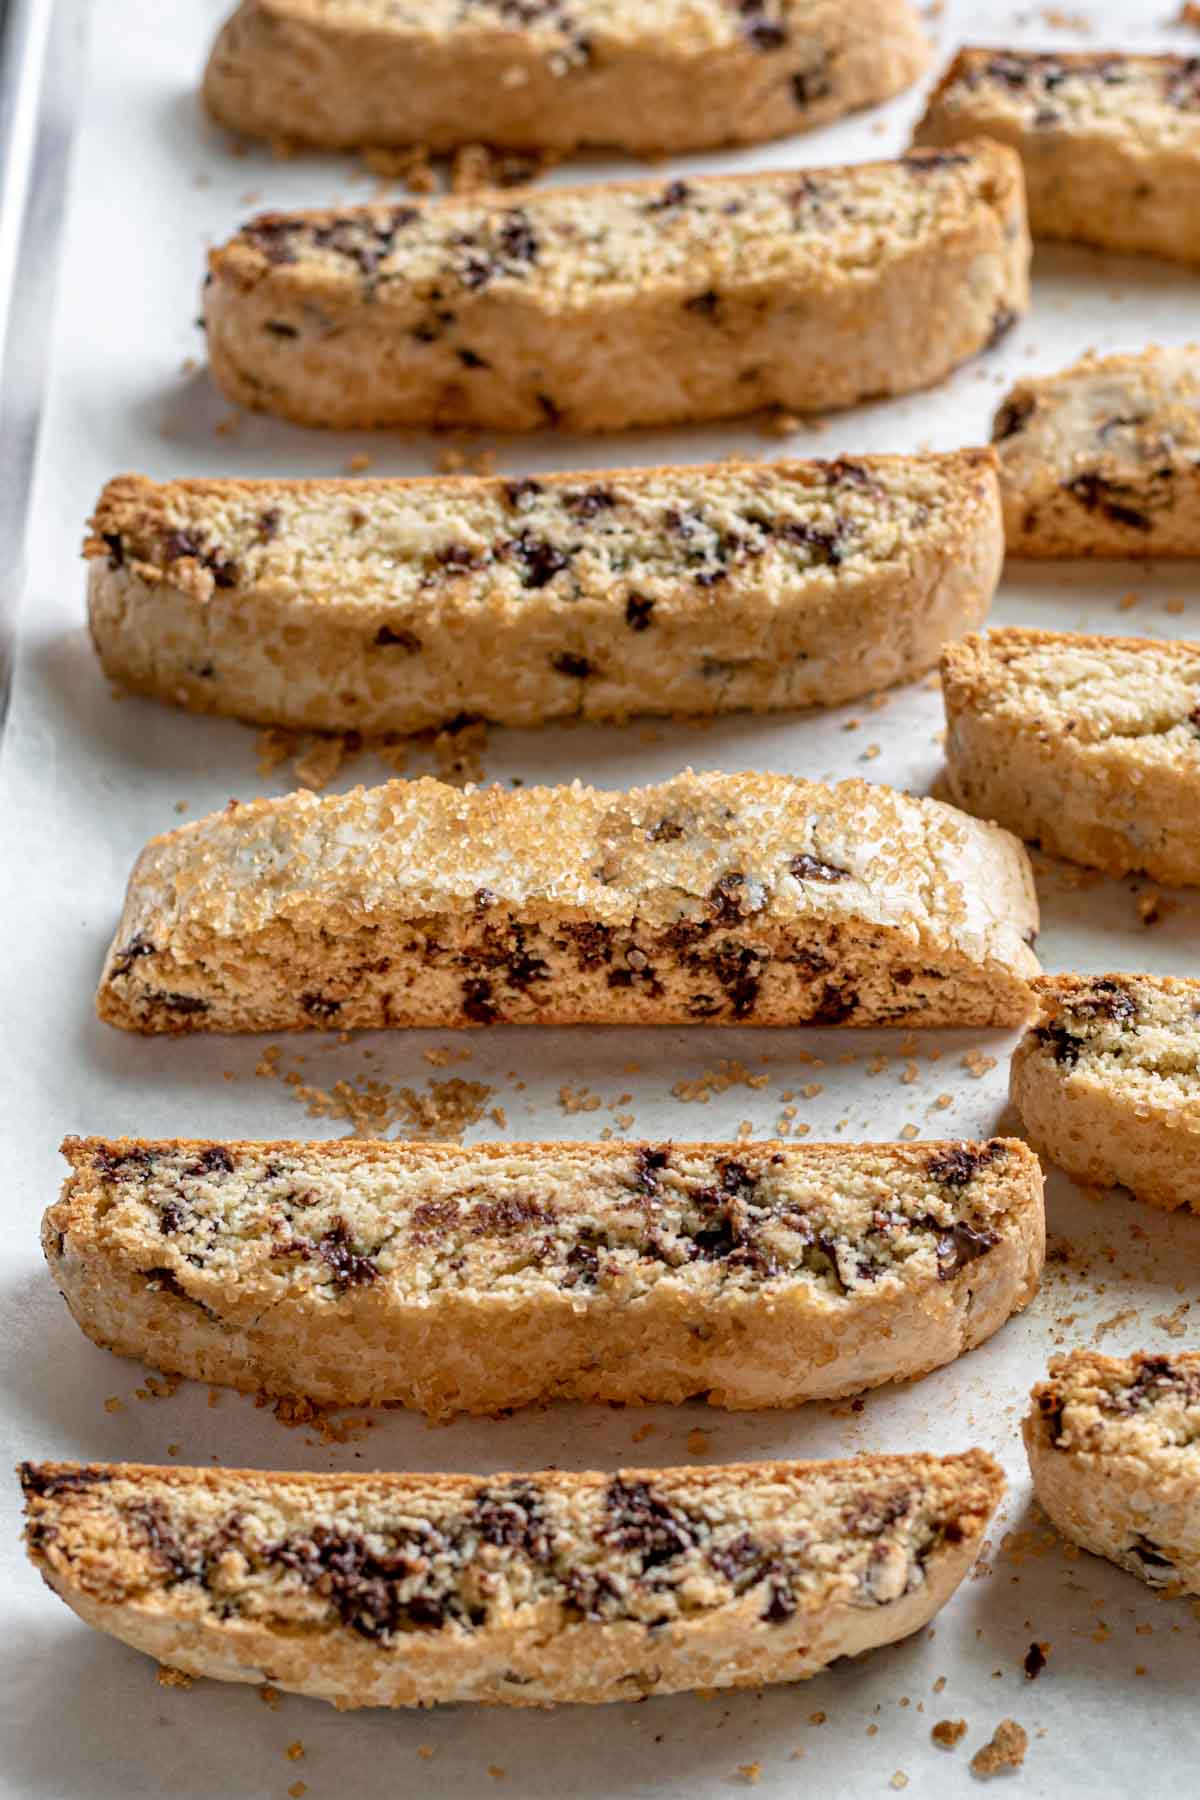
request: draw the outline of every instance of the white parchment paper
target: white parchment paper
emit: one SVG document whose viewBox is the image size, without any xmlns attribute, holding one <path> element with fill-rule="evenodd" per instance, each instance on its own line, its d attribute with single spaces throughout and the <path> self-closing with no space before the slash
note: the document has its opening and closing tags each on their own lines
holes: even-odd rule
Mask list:
<svg viewBox="0 0 1200 1800">
<path fill-rule="evenodd" d="M 237 798 L 287 789 L 288 770 L 259 775 L 251 730 L 109 695 L 86 640 L 79 542 L 94 495 L 110 474 L 338 475 L 362 452 L 376 475 L 431 473 L 439 444 L 421 435 L 331 437 L 231 413 L 209 382 L 195 319 L 204 248 L 257 208 L 369 199 L 377 183 L 350 160 L 239 153 L 201 118 L 193 92 L 224 0 L 93 0 L 34 510 L 14 702 L 3 750 L 0 877 L 3 1006 L 0 1463 L 47 1455 L 313 1469 L 603 1467 L 984 1444 L 1007 1465 L 1011 1493 L 980 1568 L 930 1631 L 796 1688 L 596 1709 L 346 1715 L 288 1696 L 272 1709 L 250 1688 L 157 1686 L 152 1663 L 83 1627 L 43 1588 L 21 1554 L 15 1482 L 0 1476 L 1 1795 L 197 1800 L 215 1795 L 327 1795 L 717 1796 L 758 1780 L 762 1795 L 885 1793 L 968 1791 L 967 1757 L 1011 1714 L 1032 1740 L 1013 1792 L 1061 1796 L 1195 1791 L 1200 1728 L 1193 1700 L 1200 1629 L 1189 1603 L 1163 1601 L 1106 1563 L 1069 1555 L 1034 1510 L 1016 1428 L 1027 1390 L 1056 1346 L 1181 1348 L 1200 1324 L 1200 1221 L 1163 1219 L 1116 1194 L 1088 1195 L 1052 1173 L 1047 1189 L 1052 1254 L 1041 1298 L 983 1349 L 916 1385 L 789 1414 L 727 1416 L 699 1405 L 642 1412 L 564 1407 L 437 1429 L 389 1411 L 334 1444 L 238 1397 L 184 1384 L 170 1398 L 150 1398 L 145 1371 L 88 1345 L 53 1290 L 38 1249 L 38 1220 L 62 1177 L 56 1146 L 65 1132 L 255 1136 L 339 1134 L 346 1124 L 308 1116 L 296 1089 L 374 1078 L 427 1096 L 430 1083 L 457 1077 L 491 1089 L 471 1136 L 702 1138 L 807 1124 L 811 1138 L 970 1137 L 1006 1128 L 1008 1035 L 709 1030 L 416 1033 L 285 1041 L 274 1080 L 254 1074 L 269 1040 L 140 1041 L 97 1025 L 91 994 L 133 857 L 147 836 Z M 1197 336 L 1197 273 L 1070 248 L 1037 252 L 1034 311 L 1002 345 L 935 392 L 835 417 L 781 445 L 748 426 L 588 441 L 540 437 L 494 443 L 504 474 L 568 466 L 945 447 L 985 440 L 997 396 L 1016 375 L 1059 366 L 1089 347 L 1128 348 Z M 926 792 L 939 770 L 940 700 L 928 683 L 828 715 L 490 734 L 487 778 L 633 784 L 687 766 L 856 775 Z M 1200 897 L 1039 866 L 1047 968 L 1196 973 Z M 1061 628 L 1200 637 L 1194 568 L 1130 565 L 1012 567 L 992 618 Z M 1173 1 L 1078 0 L 1092 31 L 998 0 L 953 0 L 932 24 L 944 56 L 958 41 L 1200 50 L 1200 34 L 1166 26 Z M 789 142 L 686 167 L 810 166 L 898 152 L 921 103 L 914 93 L 877 112 Z M 742 1068 L 704 1103 L 672 1092 L 728 1060 Z M 949 1754 L 929 1742 L 941 1718 L 967 1720 L 966 1742 Z M 1021 1666 L 1031 1641 L 1049 1645 L 1046 1670 L 1031 1684 Z M 388 771 L 364 754 L 337 779 L 377 781 Z M 470 1060 L 439 1069 L 424 1053 L 447 1045 Z M 617 172 L 596 159 L 569 173 L 584 180 Z"/>
</svg>

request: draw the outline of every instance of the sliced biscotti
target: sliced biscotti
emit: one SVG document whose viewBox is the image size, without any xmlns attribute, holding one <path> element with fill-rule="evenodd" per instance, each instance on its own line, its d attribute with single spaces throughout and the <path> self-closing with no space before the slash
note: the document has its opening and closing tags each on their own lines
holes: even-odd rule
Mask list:
<svg viewBox="0 0 1200 1800">
<path fill-rule="evenodd" d="M 934 93 L 915 137 L 920 144 L 946 146 L 985 136 L 1012 146 L 1019 152 L 1025 169 L 1030 223 L 1035 237 L 1073 240 L 1119 251 L 1140 252 L 1189 263 L 1200 262 L 1200 57 L 1128 55 L 1116 52 L 1048 53 L 973 48 L 961 50 Z"/>
<path fill-rule="evenodd" d="M 1164 883 L 1200 884 L 1200 646 L 1178 641 L 1052 633 L 1007 627 L 948 646 L 941 661 L 946 719 L 947 792 L 964 810 L 998 822 L 1050 853 L 1118 875 L 1139 870 Z"/>
<path fill-rule="evenodd" d="M 788 1406 L 922 1374 L 982 1342 L 1035 1293 L 1045 1250 L 1039 1161 L 1018 1141 L 878 1145 L 546 1143 L 477 1145 L 149 1142 L 87 1139 L 63 1145 L 73 1171 L 42 1224 L 49 1270 L 81 1327 L 101 1345 L 195 1379 L 333 1404 L 403 1404 L 439 1417 L 556 1399 L 626 1403 L 677 1402 L 699 1393 L 725 1408 Z"/>
<path fill-rule="evenodd" d="M 1010 835 L 939 804 L 852 780 L 831 788 L 784 775 L 686 773 L 663 784 L 622 793 L 571 787 L 462 791 L 425 778 L 321 798 L 305 793 L 240 805 L 151 841 L 136 864 L 98 992 L 99 1015 L 113 1025 L 148 1033 L 511 1023 L 1018 1024 L 1028 1016 L 1038 910 L 1027 855 Z"/>
<path fill-rule="evenodd" d="M 582 146 L 613 146 L 636 152 L 679 152 L 768 139 L 807 129 L 895 95 L 918 77 L 927 62 L 928 45 L 907 0 L 536 0 L 270 0 L 243 0 L 217 38 L 204 80 L 204 102 L 217 121 L 239 133 L 335 148 L 418 145 L 440 150 L 480 141 L 498 147 L 567 151 Z"/>
<path fill-rule="evenodd" d="M 1200 1213 L 1200 980 L 1112 973 L 1099 977 L 1053 976 L 1034 981 L 1039 1016 L 1013 1055 L 1010 1094 L 1032 1142 L 1041 1153 L 1088 1186 L 1124 1186 L 1142 1201 L 1167 1210 L 1187 1207 Z"/>
<path fill-rule="evenodd" d="M 989 343 L 1027 304 L 1029 248 L 1019 162 L 1010 149 L 982 143 L 956 152 L 913 153 L 897 162 L 839 168 L 606 184 L 535 191 L 519 203 L 498 193 L 329 212 L 263 215 L 211 254 L 205 309 L 212 374 L 235 403 L 318 426 L 463 425 L 515 430 L 558 425 L 587 431 L 720 418 L 776 404 L 804 412 L 929 386 Z"/>
<path fill-rule="evenodd" d="M 161 485 L 130 475 L 109 483 L 99 500 L 88 542 L 90 627 L 106 674 L 131 689 L 190 707 L 278 725 L 375 733 L 422 731 L 466 714 L 522 727 L 568 716 L 617 720 L 638 712 L 684 715 L 836 704 L 917 675 L 934 664 L 944 643 L 983 622 L 999 575 L 1004 551 L 993 452 L 970 450 L 941 455 L 597 472 L 506 481 L 465 478 L 404 481 L 189 481 Z"/>
<path fill-rule="evenodd" d="M 23 1464 L 27 1551 L 46 1581 L 84 1621 L 186 1673 L 270 1685 L 350 1707 L 472 1701 L 524 1705 L 642 1699 L 650 1694 L 800 1680 L 835 1660 L 910 1635 L 944 1605 L 967 1572 L 1005 1484 L 992 1458 L 973 1450 L 957 1458 L 918 1455 L 602 1473 L 321 1475 L 115 1465 Z"/>
<path fill-rule="evenodd" d="M 1200 558 L 1200 345 L 1100 358 L 1090 355 L 1062 373 L 1022 381 L 1010 392 L 995 416 L 993 435 L 998 451 L 1008 555 L 1032 558 L 1089 557 Z"/>
<path fill-rule="evenodd" d="M 1056 1526 L 1071 1541 L 1122 1566 L 1153 1587 L 1200 1594 L 1200 1353 L 1140 1354 L 1117 1359 L 1081 1350 L 1052 1358 L 1048 1380 L 1034 1386 L 1023 1432 L 1037 1498 Z"/>
</svg>

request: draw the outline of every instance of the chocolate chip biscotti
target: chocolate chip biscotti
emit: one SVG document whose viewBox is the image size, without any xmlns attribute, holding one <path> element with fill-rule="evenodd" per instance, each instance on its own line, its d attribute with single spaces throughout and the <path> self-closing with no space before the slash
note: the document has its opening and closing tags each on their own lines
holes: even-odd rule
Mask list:
<svg viewBox="0 0 1200 1800">
<path fill-rule="evenodd" d="M 128 688 L 189 707 L 278 725 L 375 733 L 420 731 L 466 715 L 523 727 L 566 716 L 617 720 L 638 712 L 684 715 L 839 703 L 923 673 L 947 641 L 983 622 L 999 575 L 1004 548 L 992 451 L 938 455 L 617 471 L 505 480 L 154 482 L 130 475 L 109 483 L 99 500 L 88 541 L 90 625 L 105 673 Z"/>
<path fill-rule="evenodd" d="M 971 48 L 960 52 L 935 91 L 915 136 L 919 144 L 945 146 L 986 136 L 1019 150 L 1025 172 L 1030 222 L 1035 237 L 1074 240 L 1113 250 L 1145 253 L 1188 263 L 1200 262 L 1200 57 L 1129 55 L 1117 52 L 1047 53 Z"/>
<path fill-rule="evenodd" d="M 64 1143 L 73 1170 L 42 1224 L 50 1272 L 81 1327 L 100 1345 L 199 1380 L 340 1405 L 404 1404 L 439 1418 L 556 1399 L 625 1403 L 678 1402 L 697 1394 L 728 1408 L 790 1406 L 924 1373 L 982 1342 L 1036 1292 L 1045 1243 L 1039 1161 L 1018 1141 L 877 1145 L 552 1143 L 548 1144 L 220 1143 L 89 1139 Z"/>
<path fill-rule="evenodd" d="M 1073 1542 L 1124 1567 L 1152 1587 L 1200 1594 L 1200 1353 L 1186 1352 L 1113 1358 L 1082 1350 L 1051 1359 L 1048 1380 L 1034 1387 L 1023 1431 L 1037 1498 L 1055 1525 Z"/>
<path fill-rule="evenodd" d="M 151 841 L 137 862 L 97 996 L 101 1018 L 143 1033 L 518 1023 L 1019 1024 L 1029 1013 L 1037 907 L 1027 855 L 1010 835 L 939 804 L 852 780 L 831 788 L 786 776 L 686 773 L 660 785 L 618 793 L 581 787 L 459 790 L 425 778 L 322 798 L 305 793 L 240 805 Z"/>
<path fill-rule="evenodd" d="M 497 193 L 339 211 L 264 215 L 211 254 L 205 313 L 213 376 L 232 402 L 317 427 L 469 426 L 516 430 L 556 425 L 586 431 L 716 419 L 775 404 L 804 412 L 927 387 L 987 345 L 1027 305 L 1029 248 L 1019 162 L 1011 149 L 984 143 L 953 152 L 915 152 L 896 162 L 840 168 L 630 182 L 536 191 L 520 202 Z"/>
<path fill-rule="evenodd" d="M 914 82 L 925 66 L 929 48 L 907 0 L 465 0 L 243 0 L 217 38 L 204 81 L 204 101 L 217 121 L 242 134 L 336 148 L 419 145 L 440 151 L 480 140 L 497 147 L 567 151 L 590 144 L 646 153 L 681 152 L 768 139 L 804 130 L 890 97 Z"/>
<path fill-rule="evenodd" d="M 1108 357 L 1088 356 L 1062 373 L 1021 381 L 997 411 L 992 434 L 998 449 L 1008 555 L 1032 558 L 1085 557 L 1200 557 L 1200 345 Z"/>
<path fill-rule="evenodd" d="M 1000 823 L 1046 851 L 1115 875 L 1142 870 L 1159 882 L 1200 885 L 1200 644 L 1007 628 L 947 646 L 942 659 L 948 794 L 964 810 Z"/>
<path fill-rule="evenodd" d="M 1200 1213 L 1200 980 L 1114 973 L 1106 976 L 1053 976 L 1034 981 L 1039 1016 L 1013 1054 L 1010 1096 L 1036 1149 L 1085 1185 L 1126 1187 L 1138 1200 L 1168 1210 L 1185 1207 Z"/>
<path fill-rule="evenodd" d="M 1005 1486 L 999 1468 L 984 1452 L 952 1457 L 917 1455 L 603 1473 L 322 1475 L 115 1465 L 23 1464 L 28 1554 L 49 1585 L 86 1622 L 188 1674 L 270 1685 L 328 1700 L 343 1708 L 477 1701 L 515 1705 L 638 1700 L 653 1694 L 803 1679 L 837 1659 L 910 1635 L 936 1614 L 965 1576 Z"/>
</svg>

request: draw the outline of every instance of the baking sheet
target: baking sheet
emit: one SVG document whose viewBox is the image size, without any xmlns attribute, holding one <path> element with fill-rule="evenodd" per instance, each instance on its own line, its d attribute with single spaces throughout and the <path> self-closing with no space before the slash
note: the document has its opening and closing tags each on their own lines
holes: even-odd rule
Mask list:
<svg viewBox="0 0 1200 1800">
<path fill-rule="evenodd" d="M 38 1250 L 37 1221 L 62 1177 L 56 1146 L 65 1131 L 161 1135 L 341 1135 L 347 1122 L 308 1114 L 304 1093 L 378 1080 L 398 1105 L 439 1100 L 438 1082 L 479 1083 L 469 1137 L 759 1137 L 806 1124 L 811 1140 L 984 1135 L 1005 1128 L 1009 1034 L 719 1030 L 402 1033 L 285 1040 L 264 1066 L 269 1039 L 140 1041 L 97 1025 L 90 997 L 132 860 L 146 836 L 238 798 L 288 789 L 290 766 L 260 776 L 252 730 L 109 695 L 83 631 L 82 523 L 104 478 L 128 468 L 154 475 L 338 475 L 362 455 L 375 475 L 429 473 L 442 443 L 422 435 L 322 435 L 231 412 L 208 382 L 195 319 L 203 250 L 255 208 L 369 199 L 378 184 L 350 160 L 239 153 L 200 117 L 193 91 L 224 0 L 93 0 L 33 509 L 18 663 L 0 774 L 0 918 L 5 954 L 1 1111 L 7 1217 L 0 1247 L 2 1461 L 59 1456 L 322 1469 L 598 1468 L 984 1444 L 1007 1466 L 1011 1491 L 978 1572 L 927 1632 L 799 1687 L 538 1714 L 449 1707 L 435 1713 L 338 1715 L 318 1703 L 199 1682 L 187 1692 L 157 1685 L 153 1663 L 87 1630 L 43 1588 L 20 1554 L 15 1484 L 3 1478 L 0 1556 L 0 1796 L 172 1796 L 332 1794 L 717 1796 L 757 1782 L 760 1794 L 857 1794 L 966 1791 L 968 1758 L 1006 1715 L 1029 1730 L 1030 1752 L 1013 1788 L 1034 1795 L 1192 1791 L 1200 1739 L 1192 1696 L 1199 1626 L 1189 1603 L 1164 1601 L 1104 1562 L 1069 1555 L 1034 1511 L 1016 1429 L 1028 1388 L 1056 1346 L 1181 1348 L 1200 1313 L 1200 1221 L 1166 1219 L 1049 1176 L 1051 1257 L 1041 1298 L 982 1350 L 915 1385 L 785 1415 L 725 1415 L 700 1405 L 630 1411 L 565 1407 L 439 1428 L 387 1411 L 355 1426 L 288 1428 L 250 1400 L 189 1385 L 156 1398 L 143 1369 L 87 1345 L 51 1287 Z M 1163 265 L 1056 248 L 1037 253 L 1035 310 L 1001 346 L 935 392 L 830 418 L 781 443 L 747 426 L 586 439 L 483 440 L 505 474 L 575 465 L 944 447 L 984 440 L 997 396 L 1018 373 L 1063 365 L 1090 345 L 1111 350 L 1194 337 L 1198 276 Z M 481 759 L 486 778 L 634 784 L 690 765 L 865 777 L 927 792 L 939 769 L 940 700 L 928 683 L 826 715 L 491 733 Z M 1046 968 L 1195 973 L 1200 898 L 1038 864 Z M 1129 565 L 1012 567 L 992 618 L 1058 628 L 1200 636 L 1194 569 Z M 1122 0 L 1082 5 L 1091 34 L 1026 7 L 952 0 L 933 24 L 944 52 L 958 41 L 1193 49 L 1200 38 Z M 678 163 L 680 168 L 817 165 L 889 154 L 905 144 L 920 98 L 912 94 L 875 113 L 781 145 Z M 951 1754 L 930 1744 L 931 1725 L 965 1718 L 968 1738 Z M 385 778 L 385 765 L 365 754 L 343 768 L 335 786 Z M 1032 1684 L 1021 1666 L 1030 1642 L 1049 1644 L 1047 1668 Z M 572 178 L 615 172 L 591 159 Z M 408 772 L 436 766 L 418 749 Z"/>
</svg>

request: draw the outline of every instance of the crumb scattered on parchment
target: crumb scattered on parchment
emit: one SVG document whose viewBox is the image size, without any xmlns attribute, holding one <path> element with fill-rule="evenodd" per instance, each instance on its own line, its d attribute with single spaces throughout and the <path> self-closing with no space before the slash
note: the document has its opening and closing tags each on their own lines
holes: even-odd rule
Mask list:
<svg viewBox="0 0 1200 1800">
<path fill-rule="evenodd" d="M 142 1401 L 171 1399 L 181 1386 L 182 1377 L 164 1375 L 159 1377 L 145 1376 L 143 1385 L 135 1389 L 135 1396 Z"/>
<path fill-rule="evenodd" d="M 1042 9 L 1041 17 L 1045 25 L 1057 29 L 1075 32 L 1080 35 L 1091 35 L 1095 26 L 1085 13 L 1068 11 L 1058 7 L 1050 6 Z"/>
<path fill-rule="evenodd" d="M 438 732 L 433 739 L 433 754 L 437 778 L 453 785 L 481 782 L 484 777 L 482 758 L 487 746 L 487 727 L 485 721 L 474 719 Z"/>
<path fill-rule="evenodd" d="M 569 1084 L 565 1084 L 558 1089 L 558 1103 L 563 1112 L 569 1115 L 597 1111 L 602 1103 L 600 1095 L 592 1092 L 582 1085 L 576 1088 Z"/>
<path fill-rule="evenodd" d="M 118 1396 L 110 1396 L 104 1400 L 104 1409 L 107 1414 L 114 1414 L 122 1411 L 124 1404 Z"/>
<path fill-rule="evenodd" d="M 1137 1308 L 1127 1307 L 1098 1322 L 1092 1333 L 1091 1342 L 1096 1343 L 1138 1317 Z"/>
<path fill-rule="evenodd" d="M 1186 1336 L 1188 1328 L 1184 1321 L 1184 1316 L 1190 1309 L 1190 1302 L 1184 1301 L 1172 1312 L 1152 1316 L 1150 1322 L 1173 1338 Z"/>
<path fill-rule="evenodd" d="M 962 1059 L 962 1065 L 974 1079 L 979 1079 L 996 1067 L 996 1058 L 975 1050 L 966 1053 Z"/>
<path fill-rule="evenodd" d="M 893 1773 L 890 1779 L 889 1785 L 892 1789 L 899 1790 L 905 1789 L 909 1784 L 909 1778 L 905 1772 L 898 1770 Z"/>
<path fill-rule="evenodd" d="M 491 188 L 512 188 L 531 184 L 556 165 L 560 158 L 552 152 L 529 153 L 498 150 L 482 144 L 467 144 L 457 149 L 451 157 L 436 157 L 426 146 L 390 147 L 370 147 L 363 150 L 361 159 L 369 172 L 379 178 L 383 191 L 398 181 L 414 194 L 431 194 L 443 188 L 456 193 L 468 193 Z"/>
<path fill-rule="evenodd" d="M 282 1079 L 294 1099 L 305 1107 L 308 1116 L 341 1120 L 349 1125 L 348 1137 L 380 1138 L 394 1125 L 399 1126 L 396 1137 L 455 1142 L 485 1115 L 494 1090 L 486 1084 L 453 1077 L 442 1080 L 428 1079 L 424 1092 L 368 1075 L 339 1079 L 328 1090 L 306 1082 L 298 1066 L 288 1069 L 281 1063 L 282 1051 L 277 1045 L 266 1048 L 255 1067 L 255 1074 L 265 1079 Z"/>
<path fill-rule="evenodd" d="M 631 1435 L 631 1442 L 636 1445 L 645 1441 L 655 1430 L 653 1423 L 645 1422 L 638 1426 Z"/>
<path fill-rule="evenodd" d="M 292 1762 L 303 1760 L 306 1753 L 303 1741 L 297 1740 L 286 1748 L 285 1753 L 286 1758 Z"/>
<path fill-rule="evenodd" d="M 1148 927 L 1158 923 L 1174 909 L 1177 903 L 1158 891 L 1138 896 L 1136 908 L 1141 924 Z"/>
<path fill-rule="evenodd" d="M 443 447 L 439 450 L 434 463 L 435 472 L 449 475 L 466 474 L 484 477 L 492 476 L 496 470 L 496 451 L 491 448 L 482 448 L 452 444 Z"/>
<path fill-rule="evenodd" d="M 432 1760 L 435 1754 L 435 1750 L 432 1745 L 422 1744 L 418 1746 L 418 1755 L 424 1760 Z"/>
<path fill-rule="evenodd" d="M 156 1671 L 156 1677 L 158 1684 L 164 1687 L 183 1690 L 190 1689 L 193 1685 L 193 1677 L 185 1672 L 165 1664 L 159 1664 Z"/>
<path fill-rule="evenodd" d="M 947 1749 L 954 1749 L 966 1734 L 968 1728 L 965 1720 L 952 1720 L 946 1719 L 935 1723 L 931 1730 L 931 1739 L 940 1746 Z"/>
<path fill-rule="evenodd" d="M 769 1074 L 753 1075 L 741 1062 L 734 1059 L 722 1059 L 715 1069 L 703 1073 L 698 1077 L 680 1080 L 671 1088 L 672 1095 L 681 1101 L 707 1103 L 714 1094 L 724 1093 L 732 1087 L 740 1085 L 752 1089 L 763 1089 L 769 1081 Z"/>
<path fill-rule="evenodd" d="M 997 1726 L 990 1741 L 978 1750 L 972 1758 L 970 1766 L 972 1773 L 978 1777 L 986 1779 L 1006 1769 L 1019 1767 L 1023 1764 L 1028 1748 L 1028 1737 L 1025 1729 L 1012 1719 L 1004 1719 Z"/>
<path fill-rule="evenodd" d="M 505 1779 L 506 1771 L 498 1765 L 493 1764 L 488 1767 L 487 1773 L 493 1780 L 500 1780 Z"/>
<path fill-rule="evenodd" d="M 1030 1645 L 1023 1660 L 1023 1666 L 1026 1678 L 1031 1681 L 1036 1680 L 1047 1664 L 1050 1644 L 1034 1641 Z"/>
<path fill-rule="evenodd" d="M 267 780 L 289 764 L 292 784 L 318 793 L 337 777 L 346 762 L 367 751 L 383 762 L 394 774 L 404 774 L 413 753 L 421 750 L 429 755 L 439 778 L 455 786 L 484 779 L 483 755 L 487 746 L 487 726 L 483 720 L 465 719 L 436 732 L 430 731 L 407 737 L 386 736 L 367 740 L 356 729 L 326 735 L 273 726 L 255 734 L 256 769 L 260 779 Z"/>
<path fill-rule="evenodd" d="M 760 1782 L 762 1774 L 762 1766 L 757 1761 L 738 1765 L 737 1773 L 747 1784 L 756 1785 Z"/>
<path fill-rule="evenodd" d="M 271 1408 L 277 1421 L 289 1429 L 310 1428 L 317 1431 L 323 1443 L 342 1445 L 364 1441 L 367 1431 L 374 1428 L 375 1421 L 368 1416 L 344 1414 L 339 1416 L 327 1412 L 321 1404 L 305 1397 L 273 1397 L 261 1392 L 255 1396 L 255 1408 Z"/>
<path fill-rule="evenodd" d="M 709 1447 L 709 1435 L 699 1428 L 694 1428 L 688 1434 L 686 1440 L 686 1446 L 690 1455 L 701 1455 L 706 1453 Z"/>
<path fill-rule="evenodd" d="M 268 1684 L 257 1688 L 258 1699 L 271 1710 L 278 1710 L 281 1698 L 279 1691 L 272 1686 Z"/>
<path fill-rule="evenodd" d="M 302 1780 L 297 1780 L 288 1787 L 287 1792 L 292 1800 L 302 1800 L 308 1791 L 308 1785 Z"/>
</svg>

